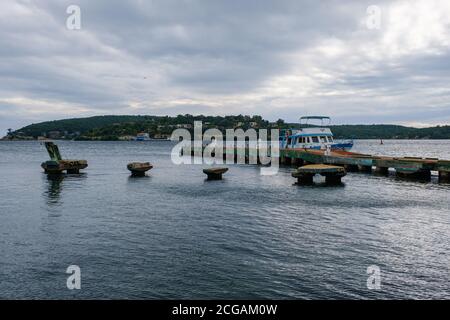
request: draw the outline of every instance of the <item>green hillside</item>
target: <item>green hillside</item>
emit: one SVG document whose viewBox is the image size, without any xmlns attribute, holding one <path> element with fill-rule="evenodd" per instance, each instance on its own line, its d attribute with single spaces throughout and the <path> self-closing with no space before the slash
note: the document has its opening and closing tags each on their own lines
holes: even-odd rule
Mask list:
<svg viewBox="0 0 450 320">
<path fill-rule="evenodd" d="M 115 124 L 123 124 L 129 122 L 140 122 L 148 120 L 155 117 L 147 116 L 107 116 L 96 116 L 85 118 L 76 118 L 59 120 L 49 121 L 29 125 L 15 131 L 16 135 L 19 131 L 22 135 L 37 137 L 52 131 L 57 131 L 73 133 L 79 132 L 81 134 L 93 129 Z"/>
<path fill-rule="evenodd" d="M 237 127 L 247 129 L 251 127 L 258 128 L 298 128 L 300 124 L 286 123 L 281 119 L 276 122 L 271 123 L 260 116 L 239 115 L 235 116 L 207 116 L 179 115 L 174 117 L 164 116 L 155 116 L 107 115 L 84 118 L 78 118 L 50 121 L 30 125 L 12 132 L 8 137 L 18 139 L 28 139 L 42 137 L 57 139 L 96 140 L 112 140 L 125 139 L 140 132 L 148 133 L 153 137 L 167 137 L 175 128 L 182 127 L 190 129 L 194 121 L 202 121 L 204 128 L 217 128 L 221 130 Z M 415 128 L 396 125 L 336 125 L 331 127 L 336 138 L 377 139 L 450 139 L 450 126 L 440 126 L 428 128 Z"/>
</svg>

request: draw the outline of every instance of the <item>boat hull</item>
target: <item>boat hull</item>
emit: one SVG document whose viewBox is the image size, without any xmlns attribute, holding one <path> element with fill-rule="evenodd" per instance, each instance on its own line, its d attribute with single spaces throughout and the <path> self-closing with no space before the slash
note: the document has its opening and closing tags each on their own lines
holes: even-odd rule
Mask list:
<svg viewBox="0 0 450 320">
<path fill-rule="evenodd" d="M 338 143 L 330 144 L 330 148 L 332 151 L 335 150 L 347 151 L 351 150 L 353 146 L 353 142 L 347 142 L 343 143 Z M 323 145 L 310 145 L 312 146 L 307 146 L 300 148 L 302 149 L 321 150 L 325 149 Z"/>
</svg>

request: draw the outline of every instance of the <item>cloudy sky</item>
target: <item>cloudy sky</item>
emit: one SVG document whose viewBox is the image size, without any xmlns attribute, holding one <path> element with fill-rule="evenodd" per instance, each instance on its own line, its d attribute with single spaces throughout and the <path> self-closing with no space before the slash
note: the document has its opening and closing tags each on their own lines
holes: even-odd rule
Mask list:
<svg viewBox="0 0 450 320">
<path fill-rule="evenodd" d="M 24 125 L 51 119 L 108 114 L 135 114 L 174 115 L 182 113 L 199 114 L 258 114 L 270 120 L 282 118 L 293 122 L 303 115 L 331 115 L 336 123 L 395 123 L 421 126 L 450 123 L 450 1 L 334 1 L 188 0 L 119 1 L 105 0 L 48 1 L 44 0 L 2 0 L 0 14 L 0 129 L 2 133 L 9 127 L 16 129 Z M 68 5 L 78 5 L 81 10 L 81 30 L 67 29 Z M 367 8 L 372 5 L 380 9 L 379 29 L 372 11 Z"/>
</svg>

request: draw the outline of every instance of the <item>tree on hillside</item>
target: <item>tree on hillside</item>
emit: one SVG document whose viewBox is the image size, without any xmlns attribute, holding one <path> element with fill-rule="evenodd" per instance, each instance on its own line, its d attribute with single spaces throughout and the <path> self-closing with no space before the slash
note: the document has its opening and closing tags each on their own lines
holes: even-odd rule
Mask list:
<svg viewBox="0 0 450 320">
<path fill-rule="evenodd" d="M 276 122 L 276 123 L 278 127 L 282 127 L 285 123 L 286 122 L 282 119 L 278 119 Z"/>
</svg>

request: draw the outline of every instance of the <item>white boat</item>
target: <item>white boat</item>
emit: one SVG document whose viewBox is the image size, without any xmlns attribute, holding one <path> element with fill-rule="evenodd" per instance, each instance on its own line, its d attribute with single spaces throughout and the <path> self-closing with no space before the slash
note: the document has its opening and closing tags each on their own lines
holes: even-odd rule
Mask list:
<svg viewBox="0 0 450 320">
<path fill-rule="evenodd" d="M 137 141 L 149 141 L 150 139 L 149 134 L 147 133 L 138 133 L 134 140 Z"/>
<path fill-rule="evenodd" d="M 325 126 L 330 124 L 331 120 L 330 117 L 317 116 L 300 117 L 300 125 L 305 127 L 300 129 L 286 129 L 280 130 L 280 149 L 293 149 L 297 148 L 323 150 L 350 150 L 353 146 L 353 140 L 336 141 L 330 129 Z M 312 120 L 321 120 L 321 125 L 315 127 L 307 123 Z"/>
</svg>

